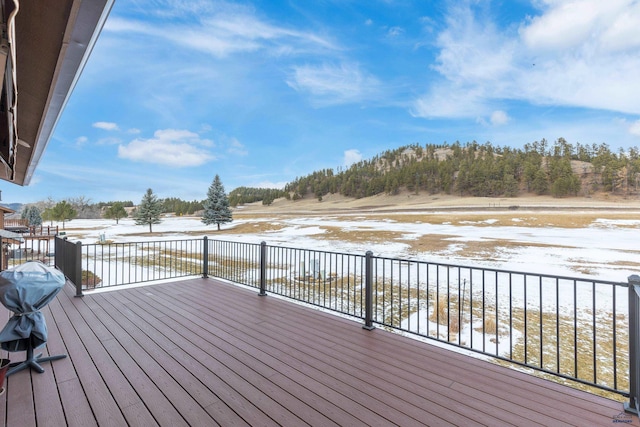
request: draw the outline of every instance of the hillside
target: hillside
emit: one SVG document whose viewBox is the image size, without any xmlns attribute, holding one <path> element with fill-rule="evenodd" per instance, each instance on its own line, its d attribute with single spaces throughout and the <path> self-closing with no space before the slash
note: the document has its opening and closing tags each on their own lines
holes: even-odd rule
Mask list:
<svg viewBox="0 0 640 427">
<path fill-rule="evenodd" d="M 541 196 L 528 194 L 517 197 L 500 197 L 496 198 L 447 195 L 416 194 L 405 190 L 395 195 L 382 194 L 361 198 L 355 198 L 334 194 L 325 196 L 322 201 L 312 198 L 293 200 L 282 198 L 277 199 L 270 205 L 264 205 L 259 201 L 234 208 L 234 215 L 281 214 L 314 214 L 349 213 L 354 214 L 423 211 L 472 211 L 551 210 L 562 211 L 585 210 L 619 210 L 640 211 L 640 197 L 632 197 L 617 196 L 606 193 L 599 193 L 586 197 L 557 198 L 550 196 Z"/>
<path fill-rule="evenodd" d="M 474 142 L 463 145 L 457 142 L 451 145 L 410 145 L 387 151 L 368 160 L 363 160 L 345 169 L 324 169 L 296 179 L 285 186 L 284 191 L 244 188 L 232 191 L 230 195 L 231 206 L 261 202 L 265 205 L 274 204 L 276 208 L 285 201 L 276 200 L 283 196 L 296 202 L 299 209 L 319 209 L 318 205 L 309 201 L 326 202 L 323 206 L 386 206 L 427 205 L 435 207 L 454 204 L 501 207 L 541 204 L 555 206 L 563 204 L 562 199 L 574 199 L 569 204 L 589 206 L 612 203 L 623 206 L 640 197 L 640 156 L 637 147 L 613 153 L 606 144 L 587 146 L 570 144 L 560 137 L 552 146 L 544 140 L 525 145 L 523 149 L 493 146 L 489 143 L 481 144 Z"/>
</svg>

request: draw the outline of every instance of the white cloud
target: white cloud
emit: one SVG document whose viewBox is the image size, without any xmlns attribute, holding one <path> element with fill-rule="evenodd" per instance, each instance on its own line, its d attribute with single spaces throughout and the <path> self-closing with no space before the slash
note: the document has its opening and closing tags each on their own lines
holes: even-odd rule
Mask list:
<svg viewBox="0 0 640 427">
<path fill-rule="evenodd" d="M 403 33 L 404 35 L 404 29 L 400 27 L 396 26 L 389 28 L 387 35 L 390 37 L 397 37 L 402 35 Z"/>
<path fill-rule="evenodd" d="M 500 108 L 503 100 L 517 100 L 539 105 L 570 106 L 640 114 L 640 86 L 637 82 L 637 75 L 640 68 L 640 25 L 633 24 L 640 21 L 640 0 L 542 0 L 535 3 L 541 6 L 540 14 L 522 22 L 518 28 L 499 29 L 485 14 L 476 14 L 470 6 L 455 6 L 450 9 L 445 28 L 438 34 L 436 44 L 439 48 L 435 69 L 442 79 L 430 79 L 431 89 L 413 103 L 412 114 L 425 117 L 480 117 Z"/>
<path fill-rule="evenodd" d="M 527 72 L 526 68 L 520 68 L 513 80 L 521 90 L 518 96 L 542 103 L 602 109 L 636 114 L 640 113 L 640 89 L 636 76 L 640 67 L 640 27 L 637 23 L 640 18 L 640 0 L 553 0 L 547 0 L 547 7 L 541 15 L 520 28 L 522 39 L 522 52 L 535 59 L 535 65 Z M 635 26 L 629 24 L 629 19 L 636 19 Z"/>
<path fill-rule="evenodd" d="M 201 139 L 198 134 L 185 130 L 166 129 L 156 131 L 153 138 L 145 139 L 136 139 L 125 145 L 118 146 L 118 156 L 129 160 L 166 165 L 177 167 L 183 167 L 198 166 L 216 158 L 207 148 L 213 147 L 213 142 L 207 139 Z"/>
<path fill-rule="evenodd" d="M 84 145 L 88 140 L 89 139 L 85 136 L 81 136 L 77 138 L 76 139 L 76 144 L 79 145 Z"/>
<path fill-rule="evenodd" d="M 640 21 L 640 2 L 635 2 L 629 8 L 618 15 L 607 29 L 602 33 L 602 45 L 607 48 L 615 50 L 621 50 L 640 47 L 640 28 L 638 24 Z"/>
<path fill-rule="evenodd" d="M 101 122 L 96 122 L 91 125 L 95 128 L 111 131 L 119 130 L 119 128 L 117 124 L 112 122 L 105 122 L 99 121 Z"/>
<path fill-rule="evenodd" d="M 241 143 L 235 138 L 232 138 L 230 142 L 229 147 L 227 150 L 228 153 L 241 156 L 244 156 L 248 155 L 248 151 L 245 146 Z"/>
<path fill-rule="evenodd" d="M 484 117 L 480 116 L 476 118 L 476 122 L 486 127 L 490 126 L 495 128 L 496 127 L 502 126 L 508 123 L 511 119 L 505 111 L 501 110 L 496 110 L 491 113 L 489 117 L 489 121 Z"/>
<path fill-rule="evenodd" d="M 543 14 L 532 18 L 521 29 L 521 35 L 525 44 L 534 51 L 555 51 L 569 49 L 582 49 L 586 47 L 597 50 L 612 51 L 631 49 L 640 47 L 640 3 L 636 0 L 545 0 L 542 4 Z"/>
<path fill-rule="evenodd" d="M 490 110 L 483 89 L 478 87 L 464 89 L 451 85 L 440 85 L 433 88 L 430 93 L 416 100 L 413 105 L 411 110 L 411 114 L 416 117 L 440 118 L 459 117 L 473 117 L 486 116 Z"/>
<path fill-rule="evenodd" d="M 445 80 L 436 80 L 428 92 L 413 103 L 412 115 L 422 117 L 468 117 L 475 118 L 488 115 L 495 108 L 491 108 L 492 97 L 501 84 L 506 81 L 513 68 L 513 56 L 516 49 L 515 44 L 504 38 L 490 22 L 478 22 L 470 9 L 458 7 L 453 9 L 447 20 L 447 28 L 437 36 L 437 44 L 440 48 L 434 68 Z"/>
<path fill-rule="evenodd" d="M 100 138 L 96 143 L 96 145 L 116 145 L 121 143 L 122 141 L 120 138 L 116 137 L 107 137 L 105 138 Z"/>
<path fill-rule="evenodd" d="M 344 166 L 348 167 L 355 163 L 356 163 L 362 160 L 362 154 L 356 149 L 349 149 L 344 152 L 344 160 L 343 162 Z"/>
<path fill-rule="evenodd" d="M 629 133 L 636 136 L 640 136 L 640 120 L 638 120 L 634 122 L 629 126 Z"/>
<path fill-rule="evenodd" d="M 213 129 L 211 125 L 207 124 L 201 124 L 200 127 L 200 133 L 205 133 L 209 132 Z"/>
<path fill-rule="evenodd" d="M 201 7 L 185 10 L 182 4 L 167 7 L 167 12 L 163 24 L 135 21 L 114 17 L 108 20 L 104 30 L 116 33 L 133 33 L 158 39 L 163 39 L 165 43 L 176 44 L 192 49 L 208 53 L 218 57 L 225 57 L 236 53 L 251 52 L 265 49 L 277 54 L 323 49 L 335 49 L 334 44 L 329 40 L 313 33 L 273 25 L 253 15 L 248 8 L 230 6 L 224 7 Z M 177 14 L 183 15 L 176 19 Z"/>
<path fill-rule="evenodd" d="M 311 96 L 312 103 L 317 106 L 324 106 L 357 102 L 372 98 L 379 90 L 380 83 L 376 78 L 361 71 L 357 64 L 348 64 L 344 63 L 338 66 L 327 64 L 316 66 L 307 65 L 295 67 L 286 83 L 298 92 L 307 93 Z"/>
<path fill-rule="evenodd" d="M 521 29 L 521 35 L 525 45 L 534 50 L 552 50 L 573 48 L 582 45 L 589 36 L 598 19 L 598 11 L 592 1 L 566 1 L 554 2 L 546 1 L 547 9 L 544 14 L 534 17 L 525 25 Z"/>
<path fill-rule="evenodd" d="M 287 182 L 279 182 L 265 181 L 261 181 L 261 182 L 252 185 L 250 186 L 255 188 L 276 189 L 284 189 L 284 187 L 289 183 Z"/>
<path fill-rule="evenodd" d="M 470 9 L 462 8 L 456 8 L 446 20 L 448 27 L 437 36 L 437 44 L 440 48 L 435 69 L 449 80 L 456 84 L 476 84 L 486 82 L 495 82 L 514 71 L 514 56 L 517 50 L 517 45 L 503 34 L 489 21 L 479 21 Z"/>
<path fill-rule="evenodd" d="M 507 114 L 507 113 L 501 110 L 495 110 L 491 115 L 491 116 L 490 120 L 492 125 L 497 126 L 503 125 L 509 122 L 510 118 Z"/>
</svg>

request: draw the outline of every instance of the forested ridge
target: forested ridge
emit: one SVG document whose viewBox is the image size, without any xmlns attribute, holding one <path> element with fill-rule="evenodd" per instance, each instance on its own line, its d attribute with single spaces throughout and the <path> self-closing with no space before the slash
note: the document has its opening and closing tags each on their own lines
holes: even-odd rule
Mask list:
<svg viewBox="0 0 640 427">
<path fill-rule="evenodd" d="M 328 194 L 340 194 L 348 197 L 361 198 L 383 193 L 396 194 L 404 189 L 417 193 L 434 194 L 438 193 L 480 197 L 514 197 L 526 193 L 559 197 L 587 196 L 596 192 L 605 192 L 622 195 L 637 194 L 640 186 L 640 157 L 638 147 L 613 152 L 607 144 L 573 145 L 560 138 L 553 143 L 542 140 L 527 144 L 521 149 L 494 146 L 489 142 L 482 144 L 476 142 L 433 145 L 414 144 L 387 151 L 368 160 L 364 160 L 336 173 L 331 169 L 324 169 L 296 179 L 285 186 L 285 197 L 296 199 L 314 197 L 319 199 Z"/>
<path fill-rule="evenodd" d="M 264 188 L 242 187 L 238 187 L 230 192 L 228 196 L 230 205 L 234 206 L 261 201 L 266 205 L 270 204 L 276 199 L 282 197 L 286 197 L 286 193 L 284 190 Z"/>
<path fill-rule="evenodd" d="M 338 194 L 349 197 L 360 198 L 383 194 L 395 195 L 404 190 L 419 194 L 449 194 L 464 197 L 514 197 L 527 194 L 550 195 L 556 197 L 586 197 L 598 192 L 627 197 L 640 195 L 640 150 L 636 147 L 614 151 L 605 143 L 588 145 L 577 144 L 573 145 L 561 138 L 552 143 L 543 140 L 524 145 L 522 149 L 494 146 L 489 142 L 482 144 L 476 142 L 433 145 L 413 144 L 386 151 L 368 160 L 363 160 L 343 169 L 324 169 L 296 179 L 281 189 L 238 187 L 228 194 L 230 207 L 259 201 L 268 206 L 276 199 L 283 197 L 289 199 L 315 198 L 319 200 L 329 194 Z M 203 201 L 186 201 L 172 197 L 159 200 L 162 213 L 173 213 L 177 215 L 191 215 L 203 210 Z M 76 210 L 78 218 L 100 218 L 106 209 L 117 202 L 92 203 L 84 197 L 68 199 L 69 204 Z M 31 204 L 42 211 L 55 205 L 53 199 Z M 134 207 L 133 201 L 118 201 L 124 207 Z M 13 210 L 22 209 L 21 204 Z"/>
</svg>

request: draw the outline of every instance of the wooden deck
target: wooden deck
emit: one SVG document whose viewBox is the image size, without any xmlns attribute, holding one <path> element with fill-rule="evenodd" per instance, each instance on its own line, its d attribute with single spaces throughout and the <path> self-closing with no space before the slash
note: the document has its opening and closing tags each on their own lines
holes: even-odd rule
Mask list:
<svg viewBox="0 0 640 427">
<path fill-rule="evenodd" d="M 69 285 L 44 310 L 49 330 L 47 349 L 50 354 L 68 353 L 68 358 L 44 364 L 45 373 L 22 371 L 7 378 L 6 391 L 0 398 L 0 418 L 5 426 L 178 426 L 182 425 L 323 426 L 502 425 L 607 426 L 623 422 L 639 426 L 638 418 L 623 414 L 621 403 L 583 392 L 455 352 L 379 329 L 365 331 L 359 323 L 270 296 L 260 297 L 257 292 L 211 279 L 194 279 L 164 284 L 92 294 L 74 299 L 74 289 Z M 11 353 L 12 362 L 25 359 L 22 353 Z M 7 319 L 8 312 L 0 311 L 0 319 Z"/>
</svg>

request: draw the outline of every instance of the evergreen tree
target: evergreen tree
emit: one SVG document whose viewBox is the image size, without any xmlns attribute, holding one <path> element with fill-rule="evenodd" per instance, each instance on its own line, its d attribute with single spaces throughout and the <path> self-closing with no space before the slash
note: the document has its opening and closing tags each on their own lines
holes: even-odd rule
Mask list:
<svg viewBox="0 0 640 427">
<path fill-rule="evenodd" d="M 42 225 L 42 219 L 40 211 L 37 207 L 33 205 L 28 205 L 23 211 L 21 217 L 23 219 L 27 219 L 29 226 L 38 226 Z"/>
<path fill-rule="evenodd" d="M 207 225 L 213 224 L 217 224 L 217 229 L 220 230 L 220 224 L 227 223 L 232 221 L 232 213 L 229 205 L 229 201 L 222 184 L 217 173 L 207 193 L 207 198 L 204 203 L 204 212 L 202 222 Z"/>
<path fill-rule="evenodd" d="M 274 197 L 272 194 L 268 194 L 263 198 L 262 203 L 262 204 L 266 206 L 270 206 L 273 202 L 274 201 Z"/>
<path fill-rule="evenodd" d="M 120 202 L 115 202 L 105 210 L 104 217 L 108 219 L 115 219 L 117 224 L 119 223 L 119 219 L 128 217 L 128 215 L 122 203 Z"/>
<path fill-rule="evenodd" d="M 507 197 L 517 197 L 519 189 L 517 180 L 512 175 L 506 174 L 504 177 L 503 181 L 504 195 Z"/>
<path fill-rule="evenodd" d="M 53 225 L 53 218 L 52 207 L 47 207 L 49 208 L 45 208 L 41 216 L 44 222 L 45 221 L 50 221 L 50 225 Z"/>
<path fill-rule="evenodd" d="M 140 204 L 137 209 L 134 216 L 136 225 L 149 225 L 149 232 L 152 233 L 152 225 L 161 223 L 162 204 L 153 193 L 152 189 L 149 188 L 143 197 Z"/>
<path fill-rule="evenodd" d="M 65 222 L 71 220 L 77 216 L 77 212 L 69 202 L 65 201 L 61 201 L 51 208 L 50 215 L 50 219 L 53 220 L 58 221 L 63 223 L 63 229 L 65 229 Z"/>
<path fill-rule="evenodd" d="M 539 195 L 545 194 L 548 189 L 548 180 L 546 172 L 541 169 L 536 172 L 535 178 L 532 184 L 532 188 L 535 193 Z"/>
</svg>

